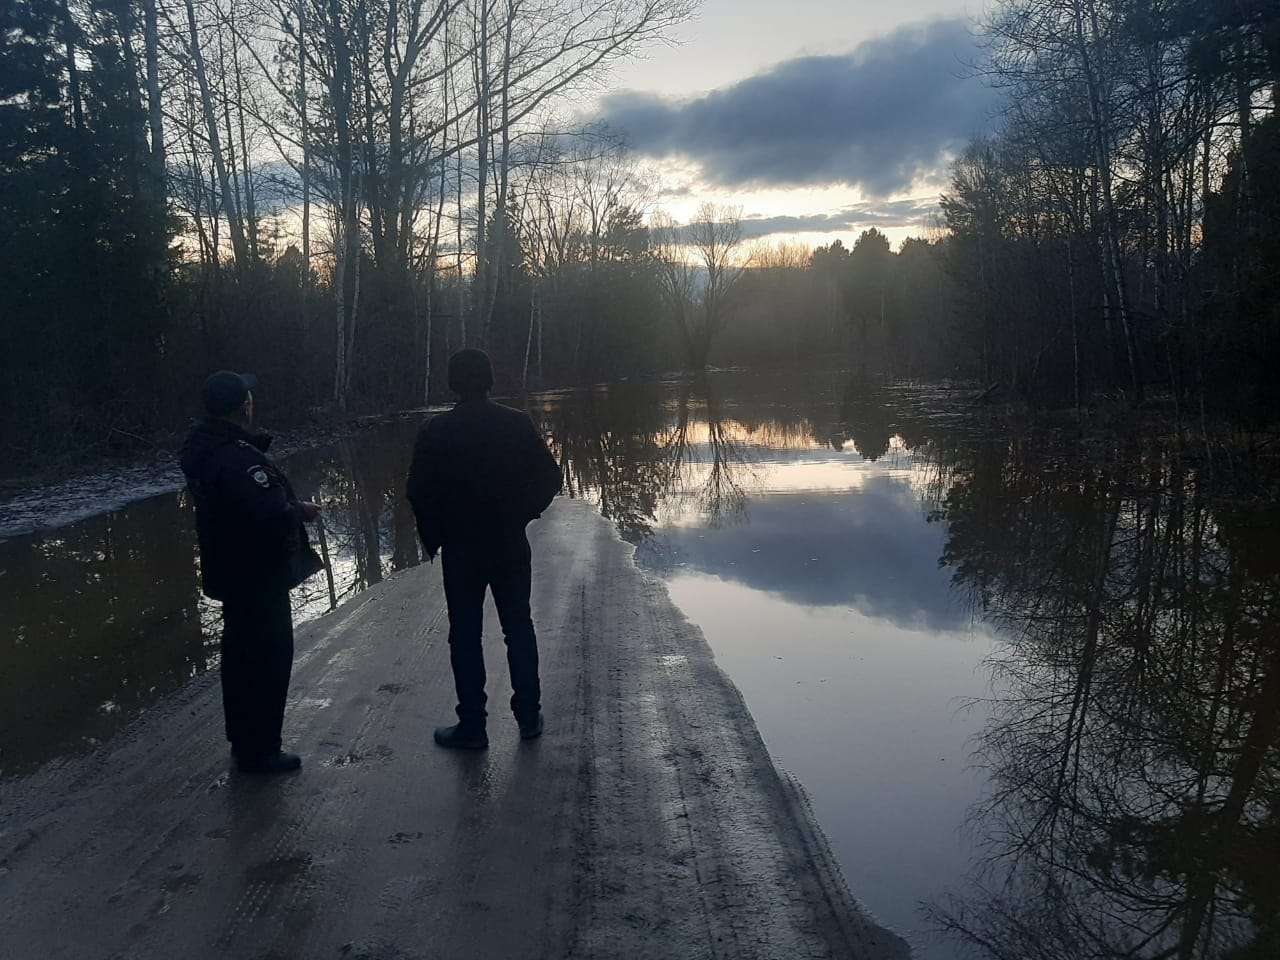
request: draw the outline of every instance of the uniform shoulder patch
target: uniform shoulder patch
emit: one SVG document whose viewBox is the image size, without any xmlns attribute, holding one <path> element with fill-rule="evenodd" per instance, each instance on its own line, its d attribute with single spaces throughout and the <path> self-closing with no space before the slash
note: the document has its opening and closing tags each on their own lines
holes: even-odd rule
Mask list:
<svg viewBox="0 0 1280 960">
<path fill-rule="evenodd" d="M 254 481 L 260 486 L 265 488 L 270 486 L 270 482 L 269 477 L 265 469 L 260 465 L 255 465 L 248 468 L 247 472 Z"/>
</svg>

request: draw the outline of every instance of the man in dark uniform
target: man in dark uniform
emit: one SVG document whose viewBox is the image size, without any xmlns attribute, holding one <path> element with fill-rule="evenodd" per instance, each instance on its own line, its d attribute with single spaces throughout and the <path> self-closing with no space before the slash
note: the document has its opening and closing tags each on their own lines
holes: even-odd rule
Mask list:
<svg viewBox="0 0 1280 960">
<path fill-rule="evenodd" d="M 456 690 L 458 724 L 435 730 L 434 740 L 444 747 L 478 749 L 487 748 L 485 670 L 481 636 L 486 587 L 491 590 L 505 638 L 513 695 L 510 702 L 523 740 L 539 736 L 543 729 L 536 638 L 530 612 L 531 554 L 524 528 L 547 508 L 563 483 L 559 467 L 528 415 L 487 400 L 494 379 L 488 356 L 477 350 L 463 350 L 451 357 L 448 372 L 450 388 L 460 397 L 454 408 L 427 421 L 419 431 L 407 484 L 407 495 L 415 513 L 419 534 L 430 559 L 442 550 L 443 580 L 450 624 L 449 645 Z"/>
<path fill-rule="evenodd" d="M 315 504 L 298 501 L 286 476 L 264 456 L 271 437 L 252 433 L 256 377 L 221 370 L 207 379 L 201 392 L 207 418 L 192 428 L 186 439 L 180 461 L 194 500 L 204 594 L 222 603 L 221 679 L 226 732 L 238 770 L 271 774 L 298 769 L 302 762 L 297 755 L 281 751 L 281 730 L 293 659 L 293 638 L 289 591 L 323 566 L 310 546 L 303 523 L 315 520 L 320 512 Z"/>
</svg>

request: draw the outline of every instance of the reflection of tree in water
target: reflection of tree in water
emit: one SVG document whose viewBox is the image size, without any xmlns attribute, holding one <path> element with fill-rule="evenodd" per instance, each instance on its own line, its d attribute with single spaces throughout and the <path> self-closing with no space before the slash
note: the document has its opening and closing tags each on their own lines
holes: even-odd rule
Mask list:
<svg viewBox="0 0 1280 960">
<path fill-rule="evenodd" d="M 294 593 L 295 612 L 314 615 L 332 607 L 347 597 L 381 581 L 387 573 L 419 563 L 420 555 L 412 510 L 404 500 L 402 492 L 418 424 L 406 421 L 387 425 L 355 435 L 321 451 L 292 458 L 288 467 L 300 497 L 317 499 L 323 503 L 323 525 L 312 528 L 313 544 L 326 562 L 326 570 Z"/>
<path fill-rule="evenodd" d="M 1112 450 L 1103 455 L 1012 443 L 981 445 L 945 502 L 950 536 L 944 560 L 990 618 L 1006 632 L 1009 645 L 994 666 L 995 700 L 978 752 L 991 777 L 991 793 L 973 820 L 991 854 L 964 896 L 930 910 L 937 921 L 992 956 L 1002 958 L 1259 958 L 1280 956 L 1280 749 L 1280 575 L 1271 541 L 1258 542 L 1258 516 L 1277 516 L 1275 504 L 1234 505 L 1217 495 L 1200 471 L 1154 445 L 1139 451 Z"/>
<path fill-rule="evenodd" d="M 180 494 L 167 494 L 133 504 L 125 511 L 90 518 L 46 534 L 19 538 L 0 544 L 0 745 L 0 775 L 28 772 L 60 751 L 82 749 L 114 733 L 152 701 L 176 689 L 217 660 L 211 641 L 201 631 L 199 574 L 190 537 L 181 535 L 190 522 L 189 508 Z"/>
<path fill-rule="evenodd" d="M 597 496 L 602 514 L 616 524 L 624 540 L 634 544 L 649 537 L 665 481 L 665 468 L 660 439 L 666 415 L 658 389 L 648 384 L 621 384 L 595 390 L 578 391 L 548 399 L 547 406 L 532 412 L 558 456 L 564 478 L 564 493 L 570 497 Z"/>
<path fill-rule="evenodd" d="M 889 409 L 877 401 L 864 399 L 846 403 L 842 408 L 842 423 L 844 435 L 832 440 L 833 449 L 842 446 L 846 439 L 852 442 L 859 454 L 866 460 L 877 461 L 889 451 L 893 430 L 893 422 Z"/>
<path fill-rule="evenodd" d="M 617 525 L 624 539 L 638 544 L 651 536 L 660 511 L 694 511 L 711 527 L 745 519 L 749 490 L 756 480 L 754 462 L 788 451 L 807 451 L 819 446 L 840 450 L 850 439 L 864 459 L 875 460 L 885 455 L 903 422 L 888 394 L 865 395 L 851 389 L 845 379 L 785 374 L 773 380 L 736 381 L 722 376 L 711 383 L 705 378 L 673 384 L 621 384 L 545 398 L 541 411 L 535 412 L 561 461 L 568 496 L 597 496 L 603 514 Z M 720 400 L 720 391 L 727 387 L 734 399 L 731 406 Z"/>
<path fill-rule="evenodd" d="M 813 437 L 833 450 L 841 450 L 849 441 L 864 460 L 877 461 L 888 453 L 893 436 L 898 432 L 896 418 L 890 406 L 891 398 L 885 391 L 871 389 L 854 377 L 839 388 L 839 399 L 829 414 L 816 416 L 813 421 Z"/>
<path fill-rule="evenodd" d="M 749 470 L 742 426 L 724 417 L 718 403 L 703 381 L 679 383 L 674 401 L 666 401 L 660 384 L 623 384 L 592 391 L 581 391 L 554 398 L 542 412 L 543 426 L 560 458 L 568 496 L 595 495 L 604 516 L 614 522 L 625 540 L 637 544 L 651 537 L 658 513 L 664 506 L 691 503 L 712 527 L 742 515 L 745 509 L 744 471 Z"/>
<path fill-rule="evenodd" d="M 750 470 L 745 441 L 751 432 L 742 425 L 727 419 L 714 393 L 705 379 L 682 383 L 677 399 L 675 424 L 665 437 L 664 445 L 668 452 L 669 475 L 666 496 L 671 503 L 691 503 L 712 530 L 744 518 L 746 509 L 745 476 Z"/>
</svg>

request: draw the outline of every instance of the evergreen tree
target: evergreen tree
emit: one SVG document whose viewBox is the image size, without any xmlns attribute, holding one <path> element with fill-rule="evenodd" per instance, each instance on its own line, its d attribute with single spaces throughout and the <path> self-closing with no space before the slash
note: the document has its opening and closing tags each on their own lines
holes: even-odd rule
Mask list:
<svg viewBox="0 0 1280 960">
<path fill-rule="evenodd" d="M 163 346 L 160 297 L 167 262 L 165 211 L 154 191 L 147 191 L 145 120 L 137 94 L 138 79 L 126 51 L 133 25 L 129 6 L 89 3 L 74 20 L 69 7 L 44 0 L 13 0 L 0 11 L 0 177 L 0 255 L 9 266 L 0 278 L 0 302 L 5 312 L 0 368 L 0 402 L 19 415 L 5 420 L 6 440 L 25 447 L 42 445 L 46 437 L 78 433 L 107 440 L 113 427 L 144 423 L 154 401 L 153 368 Z"/>
</svg>

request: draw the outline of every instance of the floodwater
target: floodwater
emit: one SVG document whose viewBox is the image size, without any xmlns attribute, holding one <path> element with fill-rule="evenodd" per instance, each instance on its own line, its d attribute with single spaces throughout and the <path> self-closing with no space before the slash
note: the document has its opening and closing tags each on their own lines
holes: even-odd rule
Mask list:
<svg viewBox="0 0 1280 960">
<path fill-rule="evenodd" d="M 592 499 L 705 636 L 742 694 L 777 764 L 800 780 L 855 896 L 929 960 L 971 956 L 1261 958 L 1280 954 L 1280 565 L 1274 545 L 1280 521 L 1274 472 L 1256 457 L 1247 470 L 1202 445 L 1186 449 L 1159 437 L 1081 440 L 1063 428 L 994 433 L 935 390 L 901 389 L 866 396 L 836 372 L 798 377 L 722 374 L 705 383 L 630 384 L 535 398 L 529 407 L 563 462 L 569 495 Z M 189 504 L 176 492 L 40 536 L 0 542 L 0 776 L 21 777 L 42 764 L 91 749 L 157 699 L 216 664 L 216 610 L 200 600 Z M 301 619 L 420 559 L 411 516 L 399 496 L 415 424 L 400 420 L 286 461 L 300 495 L 324 501 L 331 578 L 318 575 L 295 600 Z"/>
<path fill-rule="evenodd" d="M 0 541 L 0 777 L 21 776 L 49 761 L 86 752 L 136 717 L 139 712 L 199 674 L 218 667 L 219 607 L 202 597 L 192 507 L 184 490 L 137 501 L 123 508 L 39 534 Z M 326 571 L 292 593 L 295 622 L 313 618 L 394 571 L 420 562 L 413 515 L 401 496 L 417 422 L 397 419 L 328 447 L 301 452 L 282 460 L 299 496 L 325 503 L 324 521 L 313 541 L 329 562 Z"/>
</svg>

